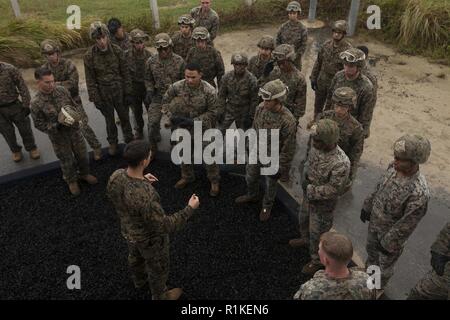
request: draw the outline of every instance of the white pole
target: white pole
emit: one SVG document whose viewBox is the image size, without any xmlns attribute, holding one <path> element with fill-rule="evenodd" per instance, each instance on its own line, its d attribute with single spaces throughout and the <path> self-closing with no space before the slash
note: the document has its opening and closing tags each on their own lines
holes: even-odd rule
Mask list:
<svg viewBox="0 0 450 320">
<path fill-rule="evenodd" d="M 18 1 L 19 0 L 11 0 L 11 4 L 16 18 L 19 18 L 21 15 L 20 7 Z"/>
<path fill-rule="evenodd" d="M 256 0 L 244 0 L 245 4 L 248 6 L 252 6 L 255 1 L 256 3 Z"/>
<path fill-rule="evenodd" d="M 360 5 L 360 0 L 352 0 L 351 6 L 348 19 L 348 36 L 352 37 L 355 33 L 358 16 L 359 9 Z"/>
<path fill-rule="evenodd" d="M 308 19 L 309 21 L 313 22 L 316 18 L 317 0 L 310 0 L 309 14 Z"/>
<path fill-rule="evenodd" d="M 159 12 L 158 7 L 157 0 L 150 0 L 150 5 L 152 13 L 153 19 L 153 25 L 156 30 L 160 29 L 160 25 Z"/>
</svg>

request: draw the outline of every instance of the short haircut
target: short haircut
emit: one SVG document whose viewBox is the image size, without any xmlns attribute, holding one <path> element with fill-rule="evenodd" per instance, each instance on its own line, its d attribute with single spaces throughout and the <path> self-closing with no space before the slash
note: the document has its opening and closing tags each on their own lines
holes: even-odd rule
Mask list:
<svg viewBox="0 0 450 320">
<path fill-rule="evenodd" d="M 135 168 L 138 167 L 141 162 L 149 157 L 151 149 L 149 143 L 143 140 L 134 140 L 125 146 L 123 157 L 126 161 L 129 167 Z"/>
<path fill-rule="evenodd" d="M 369 53 L 369 50 L 367 46 L 359 46 L 356 48 L 364 52 L 366 56 L 367 57 Z"/>
<path fill-rule="evenodd" d="M 36 80 L 41 80 L 44 76 L 48 76 L 53 74 L 51 70 L 45 67 L 40 67 L 35 70 L 34 76 Z"/>
<path fill-rule="evenodd" d="M 326 232 L 320 236 L 322 250 L 331 258 L 336 261 L 343 264 L 347 264 L 351 261 L 353 254 L 353 248 L 352 243 L 349 238 L 342 234 L 335 232 Z"/>
<path fill-rule="evenodd" d="M 200 64 L 196 62 L 190 62 L 192 63 L 188 63 L 185 67 L 185 70 L 196 71 L 198 71 L 200 73 L 202 72 Z"/>
</svg>

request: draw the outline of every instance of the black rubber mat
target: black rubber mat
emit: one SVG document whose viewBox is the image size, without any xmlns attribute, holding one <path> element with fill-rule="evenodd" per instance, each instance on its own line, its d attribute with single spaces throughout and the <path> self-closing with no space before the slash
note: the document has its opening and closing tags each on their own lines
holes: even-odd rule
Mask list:
<svg viewBox="0 0 450 320">
<path fill-rule="evenodd" d="M 99 178 L 100 183 L 95 186 L 82 185 L 82 195 L 77 198 L 71 197 L 59 170 L 6 184 L 0 185 L 0 209 L 2 222 L 0 226 L 0 245 L 2 249 L 2 257 L 0 265 L 0 299 L 148 299 L 149 296 L 138 292 L 134 289 L 127 266 L 127 249 L 125 241 L 121 238 L 118 218 L 105 194 L 106 183 L 112 172 L 123 165 L 121 159 L 110 159 L 92 165 L 92 173 Z M 179 178 L 179 168 L 168 162 L 155 161 L 148 169 L 161 180 L 154 185 L 160 194 L 165 212 L 172 213 L 184 207 L 193 191 L 200 197 L 201 207 L 183 230 L 171 237 L 171 258 L 169 287 L 182 286 L 188 299 L 290 299 L 301 284 L 306 280 L 300 271 L 308 259 L 308 251 L 291 249 L 286 242 L 297 235 L 297 224 L 279 203 L 274 207 L 273 215 L 267 223 L 261 223 L 258 218 L 260 205 L 235 206 L 234 199 L 246 191 L 245 180 L 241 177 L 226 174 L 222 176 L 220 196 L 216 199 L 209 197 L 209 185 L 203 168 L 196 168 L 197 180 L 183 191 L 174 190 L 173 186 Z M 81 270 L 81 290 L 69 290 L 65 284 L 70 275 L 65 272 L 69 265 L 78 265 Z"/>
</svg>

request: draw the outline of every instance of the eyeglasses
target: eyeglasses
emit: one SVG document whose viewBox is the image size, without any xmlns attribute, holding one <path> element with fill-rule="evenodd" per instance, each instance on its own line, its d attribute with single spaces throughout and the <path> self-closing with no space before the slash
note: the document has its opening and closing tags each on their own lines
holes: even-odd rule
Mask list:
<svg viewBox="0 0 450 320">
<path fill-rule="evenodd" d="M 345 51 L 341 53 L 340 52 L 339 58 L 340 56 L 340 59 L 344 60 L 350 63 L 356 63 L 356 62 L 365 60 L 365 54 L 361 57 L 357 57 L 351 53 L 346 51 Z"/>
</svg>

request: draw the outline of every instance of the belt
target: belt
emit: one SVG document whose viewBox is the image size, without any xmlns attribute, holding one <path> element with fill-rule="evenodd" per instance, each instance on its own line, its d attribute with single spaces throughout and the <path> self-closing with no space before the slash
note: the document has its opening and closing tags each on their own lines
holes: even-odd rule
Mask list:
<svg viewBox="0 0 450 320">
<path fill-rule="evenodd" d="M 11 106 L 19 102 L 20 101 L 16 99 L 16 100 L 13 101 L 5 104 L 0 104 L 0 108 L 7 107 Z"/>
</svg>

